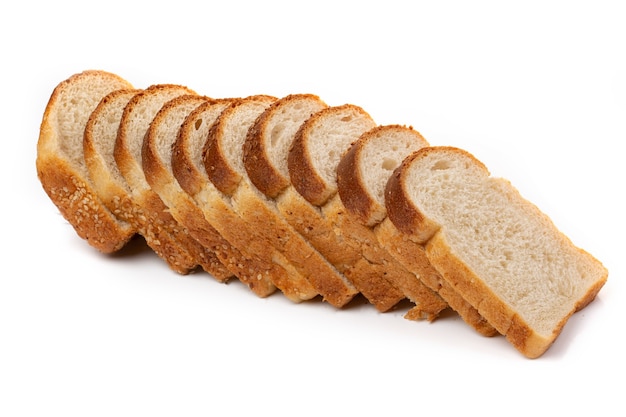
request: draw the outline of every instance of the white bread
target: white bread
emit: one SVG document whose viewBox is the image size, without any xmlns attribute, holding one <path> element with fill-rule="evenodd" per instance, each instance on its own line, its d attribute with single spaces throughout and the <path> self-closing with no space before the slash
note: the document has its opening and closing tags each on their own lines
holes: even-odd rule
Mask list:
<svg viewBox="0 0 626 417">
<path fill-rule="evenodd" d="M 224 111 L 211 128 L 206 145 L 204 162 L 207 173 L 212 182 L 225 194 L 232 197 L 233 208 L 244 220 L 255 226 L 258 235 L 267 245 L 271 245 L 281 252 L 301 274 L 304 280 L 293 285 L 310 287 L 320 294 L 324 300 L 337 307 L 342 307 L 354 297 L 357 292 L 353 285 L 299 234 L 288 223 L 280 214 L 274 202 L 258 190 L 251 182 L 244 167 L 243 156 L 243 147 L 248 131 L 255 121 L 277 98 L 272 97 L 256 96 L 240 100 Z"/>
<path fill-rule="evenodd" d="M 114 74 L 102 71 L 90 70 L 72 76 L 58 84 L 55 88 L 46 106 L 41 124 L 37 148 L 36 166 L 38 177 L 47 195 L 81 238 L 86 240 L 91 246 L 104 253 L 112 253 L 123 247 L 135 233 L 133 228 L 126 222 L 119 220 L 100 200 L 89 177 L 83 154 L 83 137 L 85 126 L 90 114 L 104 96 L 113 90 L 134 88 L 129 82 Z"/>
<path fill-rule="evenodd" d="M 347 210 L 363 224 L 373 230 L 378 240 L 389 253 L 408 270 L 414 273 L 430 290 L 435 291 L 471 326 L 481 334 L 487 336 L 493 336 L 498 333 L 473 307 L 450 286 L 430 264 L 422 246 L 410 240 L 396 229 L 387 216 L 384 194 L 385 185 L 393 172 L 408 155 L 429 145 L 419 132 L 409 127 L 394 125 L 386 125 L 377 127 L 363 134 L 342 157 L 337 169 L 339 195 Z"/>
<path fill-rule="evenodd" d="M 293 94 L 276 101 L 261 114 L 249 131 L 244 146 L 244 164 L 249 177 L 253 184 L 268 197 L 274 199 L 281 214 L 305 239 L 351 281 L 355 288 L 381 312 L 388 311 L 404 298 L 403 294 L 387 282 L 383 276 L 385 271 L 366 261 L 361 253 L 345 243 L 344 239 L 335 233 L 331 223 L 326 220 L 318 207 L 314 206 L 301 196 L 291 184 L 287 161 L 290 147 L 299 128 L 314 114 L 328 107 L 319 97 L 311 94 Z"/>
<path fill-rule="evenodd" d="M 228 242 L 206 219 L 202 211 L 190 196 L 181 187 L 173 174 L 172 165 L 172 150 L 185 120 L 198 109 L 216 102 L 198 95 L 183 95 L 175 98 L 166 103 L 157 114 L 151 123 L 144 140 L 142 152 L 142 163 L 146 178 L 151 187 L 168 207 L 169 211 L 176 220 L 188 230 L 191 235 L 203 245 L 214 251 L 221 262 L 241 281 L 260 297 L 265 297 L 275 292 L 276 288 L 270 280 L 258 280 L 259 269 L 254 260 L 244 257 L 242 253 Z"/>
<path fill-rule="evenodd" d="M 336 245 L 343 245 L 360 255 L 359 261 L 354 265 L 349 277 L 358 282 L 357 286 L 368 290 L 382 300 L 397 300 L 406 297 L 416 305 L 406 317 L 411 319 L 424 318 L 433 320 L 447 305 L 439 296 L 429 289 L 380 245 L 373 231 L 349 215 L 337 192 L 337 168 L 341 157 L 362 134 L 377 126 L 369 114 L 356 105 L 345 105 L 327 108 L 315 114 L 304 123 L 296 133 L 288 158 L 289 173 L 295 188 L 310 204 L 318 206 L 322 221 L 329 225 Z M 304 217 L 304 210 L 298 210 L 297 201 L 292 198 L 281 203 L 289 206 L 297 217 Z"/>
<path fill-rule="evenodd" d="M 157 231 L 147 233 L 148 237 L 156 234 L 172 236 L 165 254 L 169 264 L 180 264 L 178 271 L 182 273 L 190 272 L 199 266 L 220 281 L 229 279 L 233 275 L 219 260 L 214 252 L 204 247 L 189 235 L 188 231 L 174 219 L 161 199 L 151 188 L 145 177 L 142 164 L 142 154 L 143 140 L 151 122 L 157 113 L 166 102 L 180 95 L 197 94 L 192 90 L 181 85 L 162 84 L 152 86 L 138 93 L 128 102 L 123 111 L 114 147 L 114 157 L 118 167 L 128 186 L 134 204 L 141 208 L 141 217 L 145 217 L 145 225 Z M 155 240 L 150 246 L 162 244 L 161 240 Z"/>
<path fill-rule="evenodd" d="M 407 158 L 390 178 L 386 187 L 386 203 L 388 215 L 398 229 L 425 247 L 427 257 L 448 283 L 479 311 L 512 345 L 529 358 L 539 357 L 552 345 L 571 315 L 591 302 L 606 281 L 609 272 L 594 257 L 576 246 L 558 230 L 551 220 L 534 205 L 522 197 L 508 181 L 492 177 L 486 167 L 467 151 L 450 147 L 422 148 Z"/>
</svg>

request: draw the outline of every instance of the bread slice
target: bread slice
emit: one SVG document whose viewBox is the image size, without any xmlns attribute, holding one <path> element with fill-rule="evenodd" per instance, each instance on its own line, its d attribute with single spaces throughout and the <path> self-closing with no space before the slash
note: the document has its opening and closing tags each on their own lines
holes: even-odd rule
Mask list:
<svg viewBox="0 0 626 417">
<path fill-rule="evenodd" d="M 121 118 L 113 154 L 118 167 L 130 190 L 133 203 L 141 209 L 140 220 L 148 229 L 147 240 L 157 235 L 159 239 L 153 240 L 152 246 L 161 244 L 161 236 L 171 236 L 163 252 L 170 265 L 175 264 L 179 273 L 187 273 L 199 266 L 218 280 L 223 281 L 232 277 L 232 273 L 220 262 L 215 253 L 203 246 L 189 235 L 188 231 L 175 220 L 162 200 L 151 188 L 144 174 L 142 164 L 142 152 L 143 140 L 151 122 L 157 113 L 166 102 L 178 96 L 197 93 L 181 85 L 161 84 L 152 86 L 136 94 L 125 107 Z"/>
<path fill-rule="evenodd" d="M 288 299 L 294 302 L 309 300 L 317 296 L 317 292 L 307 287 L 305 292 L 290 283 L 302 280 L 299 273 L 282 254 L 273 247 L 262 242 L 252 224 L 247 223 L 235 212 L 229 197 L 220 192 L 209 179 L 205 169 L 202 154 L 209 130 L 222 111 L 235 101 L 231 99 L 222 99 L 202 105 L 191 113 L 183 123 L 172 149 L 172 171 L 181 187 L 193 200 L 202 212 L 205 219 L 232 245 L 239 249 L 243 258 L 242 264 L 249 265 L 252 281 L 246 283 L 256 292 L 260 291 L 256 287 L 265 288 L 278 287 Z"/>
<path fill-rule="evenodd" d="M 529 358 L 539 357 L 552 345 L 571 315 L 591 302 L 607 280 L 608 272 L 601 263 L 588 253 L 577 247 L 534 205 L 522 197 L 509 181 L 491 176 L 484 164 L 466 151 L 450 147 L 422 148 L 407 158 L 390 178 L 386 187 L 386 203 L 389 217 L 399 230 L 425 246 L 426 254 L 431 263 L 453 287 L 485 317 L 512 345 Z"/>
<path fill-rule="evenodd" d="M 325 219 L 319 208 L 311 204 L 291 186 L 287 160 L 290 148 L 296 133 L 303 123 L 316 113 L 329 107 L 318 97 L 311 94 L 293 94 L 276 101 L 259 117 L 248 133 L 244 148 L 244 164 L 250 180 L 267 196 L 275 200 L 278 208 L 287 221 L 342 273 L 349 279 L 358 291 L 362 294 L 381 312 L 388 311 L 404 298 L 403 294 L 395 288 L 383 277 L 386 272 L 377 265 L 373 265 L 366 261 L 363 255 L 345 242 L 346 238 L 335 233 L 332 224 Z"/>
<path fill-rule="evenodd" d="M 46 106 L 41 124 L 37 148 L 36 166 L 38 177 L 47 195 L 74 229 L 78 235 L 96 249 L 104 253 L 112 253 L 124 246 L 134 234 L 134 230 L 127 222 L 121 221 L 109 211 L 98 196 L 90 179 L 83 157 L 83 137 L 85 126 L 90 114 L 104 96 L 113 90 L 134 88 L 129 82 L 114 74 L 103 71 L 90 70 L 73 75 L 56 86 Z"/>
<path fill-rule="evenodd" d="M 157 114 L 151 123 L 144 139 L 142 154 L 143 169 L 147 180 L 151 187 L 161 198 L 174 218 L 189 231 L 190 235 L 203 245 L 213 250 L 221 262 L 236 276 L 260 297 L 265 297 L 275 292 L 276 288 L 270 279 L 258 279 L 259 270 L 254 260 L 244 257 L 240 251 L 234 247 L 207 221 L 202 211 L 189 195 L 181 188 L 172 171 L 172 148 L 179 134 L 182 125 L 195 109 L 216 102 L 198 95 L 183 95 L 175 98 L 166 103 Z"/>
<path fill-rule="evenodd" d="M 411 319 L 424 318 L 432 320 L 448 305 L 424 285 L 421 281 L 394 258 L 379 244 L 373 231 L 349 215 L 337 192 L 337 180 L 336 171 L 341 157 L 360 136 L 376 126 L 371 116 L 358 106 L 344 105 L 325 109 L 315 114 L 304 123 L 297 132 L 288 157 L 288 165 L 291 178 L 295 188 L 310 204 L 318 206 L 324 222 L 329 224 L 336 237 L 336 245 L 345 245 L 361 256 L 349 277 L 359 281 L 358 286 L 373 286 L 369 290 L 377 296 L 392 302 L 406 297 L 416 305 L 406 317 Z M 289 207 L 301 217 L 302 210 L 295 199 L 286 197 L 281 203 Z"/>
<path fill-rule="evenodd" d="M 280 214 L 273 200 L 269 199 L 254 186 L 247 175 L 243 161 L 243 147 L 248 131 L 255 121 L 277 98 L 262 96 L 254 96 L 240 100 L 224 111 L 210 130 L 204 153 L 205 168 L 210 179 L 220 191 L 231 197 L 233 208 L 241 217 L 255 228 L 259 237 L 265 244 L 275 247 L 288 259 L 301 274 L 304 279 L 293 284 L 298 288 L 312 288 L 333 306 L 342 307 L 358 293 L 353 285 L 328 262 L 310 243 L 294 230 Z"/>
<path fill-rule="evenodd" d="M 398 231 L 388 218 L 385 205 L 384 188 L 391 174 L 407 156 L 429 144 L 417 131 L 409 127 L 396 125 L 385 125 L 376 127 L 362 135 L 343 156 L 337 168 L 338 186 L 338 193 L 346 209 L 363 224 L 372 229 L 381 245 L 408 270 L 415 274 L 430 290 L 435 291 L 470 325 L 480 333 L 486 336 L 493 336 L 498 333 L 471 305 L 450 286 L 430 264 L 422 246 L 414 242 Z"/>
</svg>

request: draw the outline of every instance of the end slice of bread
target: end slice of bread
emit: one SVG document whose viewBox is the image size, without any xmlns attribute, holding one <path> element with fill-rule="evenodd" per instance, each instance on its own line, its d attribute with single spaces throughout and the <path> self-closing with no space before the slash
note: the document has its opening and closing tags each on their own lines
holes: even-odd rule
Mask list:
<svg viewBox="0 0 626 417">
<path fill-rule="evenodd" d="M 415 274 L 428 289 L 435 292 L 472 327 L 481 334 L 487 336 L 495 336 L 497 332 L 471 305 L 450 286 L 430 264 L 422 246 L 412 241 L 398 231 L 388 218 L 385 205 L 384 190 L 386 183 L 393 172 L 407 156 L 429 144 L 417 131 L 409 127 L 394 125 L 386 125 L 377 127 L 365 133 L 350 148 L 342 158 L 337 169 L 338 181 L 338 193 L 347 210 L 363 224 L 372 229 L 381 245 L 399 262 L 408 270 Z M 425 290 L 414 281 L 405 281 L 404 286 L 419 294 Z"/>
<path fill-rule="evenodd" d="M 214 252 L 203 246 L 189 234 L 187 230 L 175 220 L 159 196 L 150 186 L 143 171 L 142 160 L 143 140 L 152 121 L 158 112 L 166 102 L 178 96 L 192 94 L 197 94 L 192 90 L 181 85 L 161 84 L 152 86 L 135 95 L 124 108 L 114 147 L 114 157 L 117 165 L 129 188 L 131 197 L 135 205 L 141 209 L 140 219 L 148 229 L 146 238 L 151 240 L 151 246 L 161 246 L 163 238 L 168 238 L 167 245 L 160 251 L 170 264 L 176 266 L 179 272 L 186 273 L 200 266 L 218 280 L 226 280 L 233 275 L 219 260 Z M 151 238 L 158 235 L 157 239 Z"/>
<path fill-rule="evenodd" d="M 133 228 L 126 222 L 119 220 L 103 203 L 95 190 L 84 161 L 83 142 L 84 130 L 90 114 L 104 96 L 115 90 L 134 88 L 129 82 L 114 74 L 103 71 L 89 70 L 72 76 L 58 84 L 53 91 L 43 115 L 37 147 L 36 167 L 39 180 L 48 196 L 79 236 L 95 248 L 104 253 L 112 253 L 123 247 L 135 233 Z"/>
<path fill-rule="evenodd" d="M 448 283 L 479 311 L 512 345 L 529 358 L 539 357 L 552 345 L 571 315 L 591 302 L 607 280 L 608 272 L 598 260 L 572 243 L 544 213 L 526 199 L 507 180 L 492 177 L 485 166 L 467 151 L 450 147 L 422 148 L 407 158 L 390 178 L 386 187 L 386 203 L 388 215 L 398 229 L 425 247 L 427 257 Z"/>
<path fill-rule="evenodd" d="M 241 217 L 255 228 L 258 238 L 267 245 L 272 246 L 282 253 L 300 273 L 303 279 L 293 283 L 295 288 L 307 288 L 320 294 L 324 300 L 337 307 L 341 307 L 351 300 L 357 292 L 353 285 L 299 234 L 288 223 L 280 214 L 273 201 L 259 191 L 249 179 L 243 162 L 243 146 L 249 131 L 256 119 L 277 99 L 255 96 L 243 99 L 224 111 L 211 129 L 206 145 L 204 162 L 208 176 L 218 189 L 231 198 L 232 206 Z"/>
</svg>

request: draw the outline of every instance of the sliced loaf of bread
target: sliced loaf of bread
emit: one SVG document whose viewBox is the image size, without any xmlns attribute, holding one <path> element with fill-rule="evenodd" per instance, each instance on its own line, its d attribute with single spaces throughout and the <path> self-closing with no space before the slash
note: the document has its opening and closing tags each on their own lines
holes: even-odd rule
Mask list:
<svg viewBox="0 0 626 417">
<path fill-rule="evenodd" d="M 144 137 L 154 117 L 166 102 L 178 96 L 197 93 L 186 87 L 168 84 L 152 85 L 133 96 L 124 109 L 114 147 L 114 157 L 118 167 L 130 190 L 130 194 L 135 206 L 141 208 L 141 221 L 149 228 L 155 230 L 147 232 L 147 236 L 171 236 L 165 255 L 171 265 L 179 263 L 178 271 L 183 273 L 190 272 L 198 266 L 200 266 L 218 280 L 225 280 L 232 277 L 232 273 L 220 262 L 215 253 L 203 246 L 189 235 L 188 231 L 173 218 L 167 207 L 160 198 L 151 188 L 145 177 L 142 164 L 142 150 Z M 156 246 L 162 243 L 158 238 L 152 242 L 150 246 Z"/>
<path fill-rule="evenodd" d="M 36 165 L 38 177 L 44 190 L 63 216 L 71 225 L 79 236 L 101 252 L 112 253 L 123 247 L 135 233 L 131 225 L 117 218 L 100 199 L 90 178 L 84 158 L 83 143 L 84 130 L 90 114 L 104 96 L 112 91 L 134 88 L 129 82 L 114 74 L 102 71 L 90 70 L 72 76 L 58 84 L 53 91 L 44 112 L 37 147 Z"/>
<path fill-rule="evenodd" d="M 429 289 L 380 245 L 373 231 L 349 215 L 337 192 L 337 167 L 342 156 L 362 134 L 376 127 L 374 121 L 362 108 L 352 105 L 343 105 L 325 109 L 315 114 L 304 123 L 297 132 L 289 154 L 288 165 L 291 178 L 297 191 L 312 204 L 318 206 L 326 222 L 330 224 L 339 241 L 344 242 L 362 256 L 355 271 L 363 273 L 363 285 L 373 285 L 373 289 L 383 293 L 387 291 L 387 297 L 406 297 L 415 305 L 406 318 L 426 318 L 432 321 L 447 305 L 438 295 Z"/>
<path fill-rule="evenodd" d="M 276 101 L 259 117 L 248 133 L 244 147 L 244 163 L 250 179 L 266 196 L 275 200 L 278 208 L 287 221 L 343 274 L 350 280 L 357 290 L 380 311 L 387 311 L 396 305 L 404 296 L 383 277 L 384 272 L 364 261 L 362 254 L 346 243 L 344 238 L 334 232 L 332 224 L 325 219 L 319 207 L 312 205 L 291 186 L 287 161 L 290 147 L 298 130 L 312 115 L 328 107 L 319 97 L 309 94 L 293 94 Z"/>
<path fill-rule="evenodd" d="M 394 125 L 385 125 L 376 127 L 362 135 L 343 156 L 337 168 L 338 186 L 338 193 L 346 209 L 363 224 L 372 229 L 381 245 L 407 269 L 412 272 L 430 289 L 437 292 L 464 320 L 481 334 L 493 337 L 498 332 L 471 305 L 450 286 L 430 264 L 421 245 L 417 244 L 398 231 L 388 218 L 385 205 L 384 190 L 386 183 L 393 172 L 408 155 L 430 144 L 418 132 L 410 127 Z"/>
<path fill-rule="evenodd" d="M 244 283 L 259 296 L 266 297 L 276 290 L 271 280 L 261 280 L 257 278 L 259 273 L 256 263 L 252 259 L 244 257 L 240 251 L 229 243 L 208 221 L 201 210 L 189 194 L 182 189 L 175 177 L 172 170 L 172 149 L 184 122 L 194 111 L 202 106 L 216 103 L 198 95 L 184 95 L 175 98 L 166 103 L 157 114 L 151 123 L 144 140 L 142 152 L 142 163 L 146 178 L 151 187 L 168 207 L 169 211 L 176 220 L 188 230 L 192 237 L 206 247 L 214 251 L 219 259 L 240 281 Z"/>
<path fill-rule="evenodd" d="M 357 292 L 353 285 L 299 234 L 289 224 L 280 214 L 273 201 L 258 190 L 251 182 L 244 167 L 243 156 L 243 146 L 250 128 L 258 117 L 277 99 L 273 97 L 255 96 L 243 99 L 225 110 L 211 128 L 206 145 L 204 160 L 207 173 L 212 182 L 225 194 L 232 197 L 231 201 L 234 209 L 243 219 L 254 226 L 260 239 L 266 244 L 275 247 L 288 259 L 301 274 L 304 279 L 293 283 L 296 288 L 309 288 L 319 294 L 332 305 L 341 307 L 351 300 Z"/>
<path fill-rule="evenodd" d="M 601 263 L 588 253 L 577 247 L 559 231 L 552 221 L 534 205 L 522 197 L 509 181 L 491 176 L 486 166 L 466 151 L 451 147 L 432 147 L 419 150 L 407 158 L 389 179 L 385 192 L 388 215 L 396 227 L 416 242 L 424 245 L 428 259 L 448 283 L 479 311 L 512 345 L 529 358 L 539 357 L 552 345 L 571 315 L 592 301 L 607 279 L 608 272 Z"/>
</svg>

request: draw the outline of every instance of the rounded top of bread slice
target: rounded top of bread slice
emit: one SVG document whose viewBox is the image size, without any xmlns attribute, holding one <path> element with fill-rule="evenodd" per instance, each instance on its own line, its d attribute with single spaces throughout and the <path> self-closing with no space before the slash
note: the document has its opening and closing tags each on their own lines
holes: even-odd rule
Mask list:
<svg viewBox="0 0 626 417">
<path fill-rule="evenodd" d="M 375 122 L 367 112 L 360 107 L 350 104 L 328 107 L 316 113 L 304 122 L 296 134 L 288 156 L 288 167 L 292 184 L 300 194 L 312 204 L 320 206 L 326 203 L 337 191 L 336 169 L 340 159 L 350 146 L 362 133 L 375 127 Z"/>
<path fill-rule="evenodd" d="M 250 179 L 256 187 L 270 198 L 274 198 L 291 184 L 288 168 L 287 159 L 288 152 L 297 131 L 304 122 L 313 114 L 328 106 L 317 96 L 312 94 L 292 94 L 276 101 L 261 114 L 249 131 L 244 146 L 244 164 Z"/>
<path fill-rule="evenodd" d="M 569 317 L 593 299 L 606 280 L 607 271 L 594 257 L 574 245 L 535 205 L 524 199 L 508 181 L 490 176 L 486 167 L 472 155 L 458 148 L 444 147 L 432 147 L 419 150 L 406 159 L 389 181 L 387 188 L 387 207 L 389 217 L 400 230 L 418 235 L 429 245 L 436 241 L 438 255 L 448 252 L 456 261 L 468 281 L 476 288 L 482 288 L 477 297 L 484 306 L 491 304 L 500 311 L 500 316 L 510 316 L 512 322 L 519 323 L 514 334 L 509 334 L 508 321 L 503 326 L 496 317 L 487 317 L 521 351 L 532 358 L 538 356 L 550 346 Z"/>
<path fill-rule="evenodd" d="M 84 129 L 91 114 L 103 97 L 115 90 L 134 88 L 129 82 L 114 74 L 97 70 L 89 70 L 74 75 L 62 82 L 54 89 L 44 113 L 42 127 L 43 131 L 38 144 L 40 154 L 46 157 L 46 152 L 57 154 L 68 161 L 72 167 L 83 175 L 87 174 L 83 153 L 83 141 Z M 50 131 L 55 132 L 50 136 Z"/>
<path fill-rule="evenodd" d="M 247 176 L 242 157 L 243 147 L 248 131 L 255 121 L 277 98 L 265 95 L 256 95 L 238 99 L 222 112 L 210 129 L 203 152 L 203 158 L 207 175 L 216 187 L 224 194 L 231 195 L 235 190 L 243 178 Z"/>
<path fill-rule="evenodd" d="M 387 181 L 393 172 L 407 156 L 423 147 L 428 146 L 428 142 L 414 128 L 398 125 L 385 125 L 376 127 L 366 132 L 354 143 L 341 159 L 337 169 L 338 192 L 345 207 L 365 224 L 371 227 L 383 220 L 387 215 L 385 204 L 384 189 Z"/>
</svg>

